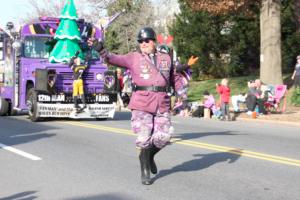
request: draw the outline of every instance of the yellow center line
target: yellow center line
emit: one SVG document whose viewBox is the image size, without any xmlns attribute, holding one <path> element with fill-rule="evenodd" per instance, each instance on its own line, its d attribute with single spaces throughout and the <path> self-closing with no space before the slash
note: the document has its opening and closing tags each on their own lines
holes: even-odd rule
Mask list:
<svg viewBox="0 0 300 200">
<path fill-rule="evenodd" d="M 296 166 L 300 167 L 300 160 L 277 156 L 251 151 L 241 149 L 237 148 L 223 146 L 211 144 L 200 142 L 190 140 L 186 140 L 178 138 L 174 138 L 170 141 L 173 143 L 199 148 L 207 149 L 220 152 L 224 152 L 237 155 L 264 160 L 265 160 L 277 163 Z M 120 134 L 125 135 L 135 136 L 135 134 L 130 130 L 123 129 L 110 127 L 101 125 L 95 125 L 86 123 L 78 122 L 72 122 L 64 121 L 66 122 L 61 122 L 61 123 L 82 127 L 111 132 Z"/>
</svg>

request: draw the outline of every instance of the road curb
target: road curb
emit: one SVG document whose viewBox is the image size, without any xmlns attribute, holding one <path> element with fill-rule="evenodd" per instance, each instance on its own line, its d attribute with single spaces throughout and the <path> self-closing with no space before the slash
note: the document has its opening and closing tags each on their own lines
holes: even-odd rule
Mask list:
<svg viewBox="0 0 300 200">
<path fill-rule="evenodd" d="M 236 117 L 234 121 L 243 121 L 260 122 L 278 124 L 288 125 L 299 126 L 300 126 L 300 122 L 283 121 L 279 120 L 265 119 L 261 119 L 257 118 L 255 119 L 248 117 L 250 118 L 242 117 Z M 121 110 L 121 112 L 130 112 L 132 111 L 128 109 L 125 109 Z"/>
<path fill-rule="evenodd" d="M 273 120 L 263 119 L 259 119 L 245 118 L 242 117 L 234 119 L 237 121 L 245 121 L 258 122 L 271 123 L 282 124 L 287 125 L 300 126 L 300 122 L 293 122 L 287 121 Z"/>
</svg>

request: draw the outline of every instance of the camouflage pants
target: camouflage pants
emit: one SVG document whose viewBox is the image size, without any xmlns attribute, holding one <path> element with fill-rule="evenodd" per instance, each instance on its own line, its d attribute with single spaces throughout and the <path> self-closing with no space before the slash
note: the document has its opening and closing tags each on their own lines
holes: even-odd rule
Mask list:
<svg viewBox="0 0 300 200">
<path fill-rule="evenodd" d="M 152 145 L 154 145 L 158 148 L 162 148 L 168 144 L 170 143 L 171 135 L 170 126 L 171 128 L 170 114 L 169 112 L 163 113 L 159 113 L 154 114 L 142 111 L 134 110 L 132 112 L 132 116 L 131 123 L 133 132 L 137 134 L 136 145 L 137 147 L 142 148 L 147 148 Z"/>
</svg>

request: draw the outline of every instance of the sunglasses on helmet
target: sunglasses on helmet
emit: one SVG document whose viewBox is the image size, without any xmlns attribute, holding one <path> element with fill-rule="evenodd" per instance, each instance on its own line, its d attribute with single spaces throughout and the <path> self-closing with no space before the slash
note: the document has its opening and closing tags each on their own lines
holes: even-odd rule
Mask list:
<svg viewBox="0 0 300 200">
<path fill-rule="evenodd" d="M 138 43 L 142 44 L 143 42 L 148 43 L 152 40 L 150 39 L 140 39 L 142 40 L 138 40 Z"/>
</svg>

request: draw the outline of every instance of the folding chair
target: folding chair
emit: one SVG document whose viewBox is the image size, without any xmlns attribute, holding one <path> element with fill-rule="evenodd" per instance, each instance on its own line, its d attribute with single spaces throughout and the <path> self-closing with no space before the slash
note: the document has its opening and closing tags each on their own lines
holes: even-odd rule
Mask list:
<svg viewBox="0 0 300 200">
<path fill-rule="evenodd" d="M 267 111 L 272 112 L 285 112 L 286 106 L 286 101 L 287 85 L 276 85 L 274 89 L 274 96 L 268 98 L 268 101 L 264 104 Z"/>
</svg>

